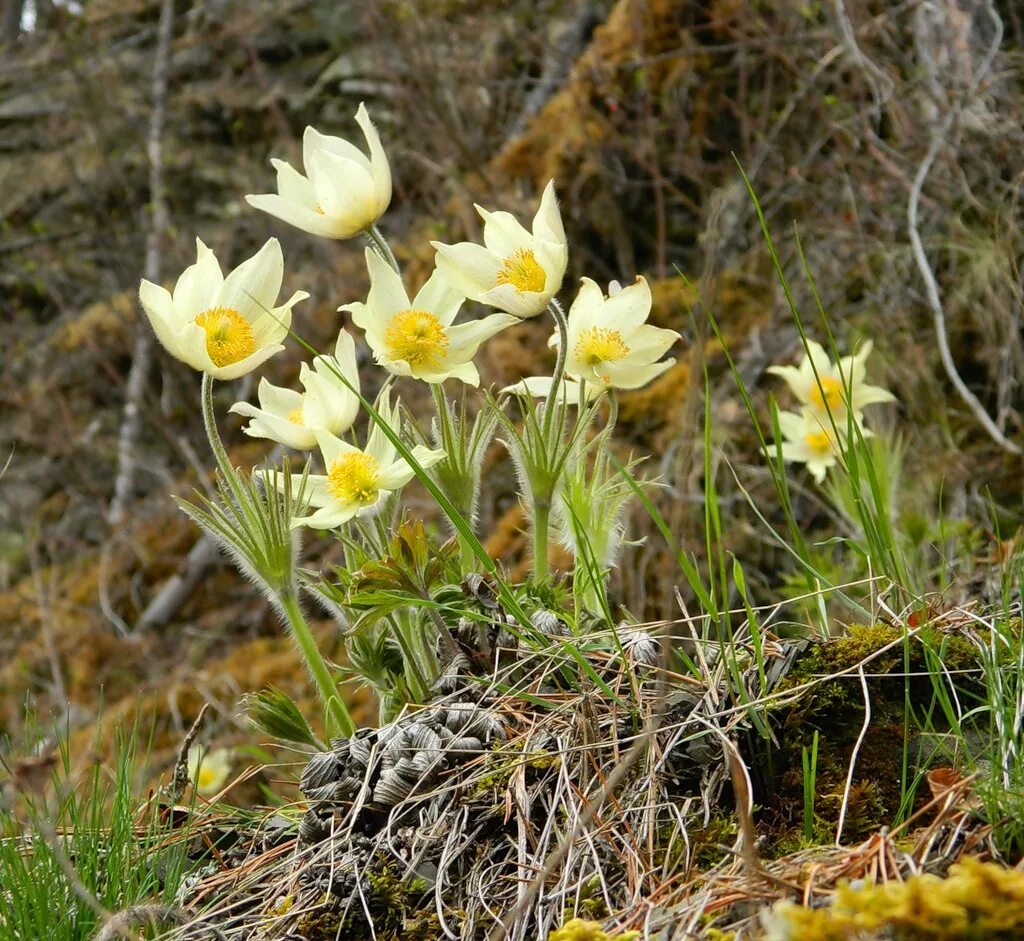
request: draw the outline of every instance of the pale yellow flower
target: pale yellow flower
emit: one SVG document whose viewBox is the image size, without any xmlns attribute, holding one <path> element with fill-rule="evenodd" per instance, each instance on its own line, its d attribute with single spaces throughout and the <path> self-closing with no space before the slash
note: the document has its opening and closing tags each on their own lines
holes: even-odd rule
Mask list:
<svg viewBox="0 0 1024 941">
<path fill-rule="evenodd" d="M 246 195 L 249 204 L 309 233 L 335 239 L 349 238 L 368 228 L 380 218 L 388 207 L 393 192 L 390 168 L 379 137 L 364 105 L 360 104 L 355 119 L 363 132 L 369 151 L 368 157 L 357 147 L 343 139 L 322 134 L 312 127 L 307 127 L 303 137 L 303 160 L 305 176 L 283 160 L 273 158 L 271 162 L 277 172 L 278 194 Z"/>
<path fill-rule="evenodd" d="M 378 425 L 374 422 L 363 451 L 324 430 L 316 430 L 316 436 L 325 465 L 326 475 L 307 475 L 305 492 L 315 513 L 293 520 L 293 526 L 303 525 L 317 529 L 333 529 L 357 516 L 373 515 L 386 495 L 406 485 L 415 475 L 413 468 L 404 458 L 399 457 L 397 450 Z M 390 403 L 390 395 L 386 392 L 377 400 L 376 407 L 383 421 L 396 432 L 400 428 L 398 408 Z M 424 468 L 431 467 L 444 457 L 444 452 L 418 445 L 410 449 L 417 462 Z M 292 488 L 297 493 L 302 481 L 302 475 L 292 475 Z M 275 475 L 278 486 L 282 488 L 285 482 Z"/>
<path fill-rule="evenodd" d="M 825 479 L 827 472 L 840 461 L 842 453 L 837 432 L 845 439 L 847 432 L 846 425 L 834 425 L 827 416 L 823 418 L 810 409 L 805 407 L 800 414 L 784 411 L 778 413 L 779 428 L 783 435 L 782 456 L 785 461 L 804 463 L 816 481 L 820 483 Z M 865 438 L 873 436 L 869 430 L 861 428 L 859 433 Z"/>
<path fill-rule="evenodd" d="M 646 323 L 653 303 L 650 288 L 645 278 L 639 277 L 636 282 L 606 297 L 596 283 L 588 278 L 583 278 L 581 288 L 568 314 L 567 343 L 565 370 L 567 375 L 599 388 L 634 389 L 644 385 L 675 364 L 675 359 L 658 360 L 680 336 L 676 331 L 655 327 Z M 551 343 L 559 342 L 556 334 Z"/>
<path fill-rule="evenodd" d="M 198 746 L 189 749 L 187 760 L 188 775 L 197 793 L 205 797 L 217 794 L 222 789 L 230 774 L 232 754 L 230 749 L 222 748 L 214 749 L 208 752 Z"/>
<path fill-rule="evenodd" d="M 435 385 L 453 377 L 473 386 L 479 385 L 479 374 L 472 360 L 482 342 L 506 327 L 518 322 L 517 318 L 507 314 L 492 314 L 481 319 L 460 324 L 453 323 L 465 296 L 453 288 L 440 269 L 434 272 L 411 301 L 401 278 L 380 255 L 368 248 L 365 255 L 372 283 L 366 303 L 344 305 L 338 309 L 350 312 L 354 323 L 365 331 L 366 339 L 378 363 L 395 375 L 409 376 Z"/>
<path fill-rule="evenodd" d="M 544 311 L 561 286 L 568 260 L 567 242 L 555 194 L 553 180 L 545 188 L 531 231 L 527 231 L 509 212 L 490 212 L 477 205 L 476 209 L 484 220 L 483 246 L 467 242 L 448 245 L 436 241 L 431 243 L 437 251 L 436 265 L 464 296 L 520 317 L 534 316 Z"/>
<path fill-rule="evenodd" d="M 861 421 L 864 408 L 868 405 L 894 401 L 895 397 L 886 389 L 865 383 L 866 361 L 872 350 L 871 340 L 863 343 L 855 355 L 841 358 L 837 364 L 833 363 L 823 347 L 815 341 L 807 341 L 807 351 L 798 367 L 772 366 L 767 371 L 784 379 L 802 405 L 820 417 L 827 418 L 829 412 L 837 423 L 842 423 L 848 405 L 856 420 Z"/>
<path fill-rule="evenodd" d="M 309 450 L 317 446 L 316 429 L 321 429 L 338 436 L 352 427 L 358 412 L 359 400 L 356 394 L 360 385 L 353 338 L 344 329 L 339 333 L 334 356 L 316 356 L 311 367 L 303 362 L 300 371 L 300 382 L 304 391 L 300 392 L 274 385 L 262 377 L 258 390 L 259 408 L 247 402 L 237 402 L 229 411 L 251 419 L 242 431 L 249 436 L 269 439 L 298 450 Z M 353 386 L 355 393 L 338 377 L 338 372 Z"/>
<path fill-rule="evenodd" d="M 149 281 L 141 281 L 140 300 L 159 341 L 172 356 L 218 380 L 230 380 L 251 372 L 271 356 L 283 349 L 281 342 L 289 331 L 292 306 L 309 295 L 305 292 L 296 292 L 283 306 L 275 307 L 283 279 L 283 257 L 278 241 L 272 238 L 253 256 L 224 277 L 214 253 L 197 238 L 197 262 L 181 274 L 172 293 Z"/>
</svg>

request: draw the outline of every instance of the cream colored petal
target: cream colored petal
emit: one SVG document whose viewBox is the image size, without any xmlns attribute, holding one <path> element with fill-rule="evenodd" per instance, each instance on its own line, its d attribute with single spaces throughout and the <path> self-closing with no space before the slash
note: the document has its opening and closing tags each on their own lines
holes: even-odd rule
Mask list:
<svg viewBox="0 0 1024 941">
<path fill-rule="evenodd" d="M 617 330 L 625 336 L 647 322 L 652 306 L 652 297 L 650 288 L 646 279 L 639 277 L 634 283 L 620 290 L 617 294 L 604 300 L 600 309 L 601 325 Z"/>
<path fill-rule="evenodd" d="M 301 380 L 307 391 L 304 407 L 304 420 L 307 425 L 324 428 L 337 436 L 350 429 L 357 415 L 359 404 L 358 399 L 336 377 L 329 373 L 329 366 L 325 358 L 319 357 L 315 366 L 322 368 L 323 372 L 304 370 Z M 339 371 L 341 364 L 335 364 Z"/>
<path fill-rule="evenodd" d="M 370 152 L 370 170 L 373 181 L 377 205 L 376 210 L 378 219 L 388 209 L 392 196 L 392 180 L 389 162 L 377 131 L 370 118 L 364 104 L 360 103 L 356 116 L 356 120 L 363 132 Z"/>
<path fill-rule="evenodd" d="M 307 210 L 315 211 L 317 203 L 315 194 L 311 181 L 304 175 L 300 173 L 286 161 L 272 158 L 271 163 L 276 172 L 278 193 L 281 197 Z"/>
<path fill-rule="evenodd" d="M 376 459 L 381 468 L 395 460 L 397 452 L 394 446 L 376 420 L 371 418 L 371 425 L 367 439 L 365 451 Z M 379 395 L 375 403 L 375 408 L 380 417 L 381 421 L 397 435 L 401 429 L 398 408 L 391 401 L 389 388 L 385 388 Z"/>
<path fill-rule="evenodd" d="M 389 465 L 381 469 L 378 479 L 378 485 L 381 490 L 391 492 L 402 488 L 413 479 L 415 473 L 410 465 L 403 459 L 398 459 Z"/>
<path fill-rule="evenodd" d="M 514 315 L 520 318 L 528 318 L 544 313 L 551 296 L 542 293 L 534 292 L 520 292 L 512 284 L 500 284 L 485 293 L 478 299 L 484 303 Z"/>
<path fill-rule="evenodd" d="M 281 288 L 283 276 L 283 255 L 277 238 L 270 238 L 256 254 L 242 263 L 225 278 L 218 299 L 218 305 L 240 312 L 252 323 L 261 313 L 274 307 Z"/>
<path fill-rule="evenodd" d="M 545 273 L 545 292 L 549 299 L 560 291 L 563 283 L 568 260 L 567 248 L 563 245 L 558 245 L 548 242 L 536 242 L 535 247 L 535 254 Z"/>
<path fill-rule="evenodd" d="M 598 370 L 610 385 L 619 389 L 634 389 L 642 387 L 669 369 L 675 364 L 675 358 L 670 358 L 661 362 L 648 365 L 635 365 L 618 362 L 601 364 Z"/>
<path fill-rule="evenodd" d="M 294 410 L 302 407 L 303 395 L 295 390 L 275 385 L 262 376 L 258 386 L 257 395 L 262 409 L 276 415 L 285 417 Z"/>
<path fill-rule="evenodd" d="M 315 529 L 328 530 L 336 528 L 349 521 L 357 515 L 359 508 L 356 504 L 344 505 L 334 502 L 330 505 L 319 509 L 311 515 L 294 518 L 292 527 L 304 526 Z"/>
<path fill-rule="evenodd" d="M 453 325 L 448 328 L 449 346 L 445 362 L 455 363 L 473 357 L 482 343 L 504 329 L 520 322 L 518 317 L 507 314 L 492 314 L 478 320 Z"/>
<path fill-rule="evenodd" d="M 207 351 L 207 336 L 204 329 L 193 322 L 189 322 L 176 333 L 175 341 L 178 351 L 178 358 L 193 368 L 213 375 L 216 369 Z"/>
<path fill-rule="evenodd" d="M 292 309 L 294 305 L 308 298 L 309 294 L 304 291 L 296 291 L 285 304 L 257 314 L 252 323 L 253 334 L 257 346 L 279 343 L 283 341 L 290 331 L 292 322 Z"/>
<path fill-rule="evenodd" d="M 323 152 L 333 153 L 360 166 L 369 174 L 370 168 L 370 159 L 356 146 L 342 138 L 323 134 L 311 126 L 307 126 L 303 135 L 303 162 L 307 173 L 316 154 Z"/>
<path fill-rule="evenodd" d="M 596 327 L 609 327 L 603 318 L 604 296 L 602 289 L 595 281 L 587 277 L 581 277 L 579 290 L 569 309 L 567 317 L 569 326 L 570 338 L 570 346 L 574 345 L 574 341 L 583 331 Z"/>
<path fill-rule="evenodd" d="M 196 238 L 197 260 L 195 264 L 185 269 L 179 278 L 173 292 L 173 302 L 179 322 L 192 320 L 202 312 L 216 305 L 223 282 L 223 278 L 220 266 L 214 254 L 201 240 Z"/>
<path fill-rule="evenodd" d="M 370 275 L 371 285 L 367 300 L 367 304 L 379 329 L 383 330 L 393 315 L 412 306 L 400 275 L 375 251 L 367 246 L 365 253 L 366 263 Z"/>
<path fill-rule="evenodd" d="M 464 298 L 463 294 L 453 286 L 446 273 L 439 269 L 435 270 L 417 293 L 411 304 L 414 309 L 432 312 L 444 327 L 450 326 L 457 315 Z"/>
<path fill-rule="evenodd" d="M 272 356 L 284 350 L 283 345 L 269 345 L 258 349 L 252 354 L 236 363 L 220 367 L 216 367 L 209 371 L 212 377 L 221 381 L 227 381 L 236 379 L 256 369 Z"/>
<path fill-rule="evenodd" d="M 175 337 L 176 331 L 183 325 L 177 321 L 173 303 L 170 293 L 160 286 L 144 280 L 140 284 L 139 296 L 140 302 L 159 342 L 173 357 L 179 357 Z"/>
<path fill-rule="evenodd" d="M 476 209 L 484 221 L 483 240 L 487 249 L 501 259 L 506 259 L 523 250 L 531 250 L 534 245 L 534 238 L 518 221 L 512 214 L 504 211 L 491 212 L 477 205 Z"/>
<path fill-rule="evenodd" d="M 471 361 L 461 363 L 447 364 L 438 370 L 418 370 L 415 377 L 430 384 L 439 384 L 450 379 L 456 379 L 475 388 L 479 386 L 480 377 L 477 369 Z"/>
<path fill-rule="evenodd" d="M 454 288 L 468 298 L 478 300 L 495 286 L 501 264 L 500 260 L 483 247 L 469 242 L 462 242 L 451 246 L 433 240 L 432 245 L 437 251 L 435 262 L 438 270 L 442 271 Z"/>
<path fill-rule="evenodd" d="M 324 459 L 328 471 L 331 464 L 346 454 L 360 453 L 358 449 L 323 428 L 314 428 L 318 446 Z"/>
<path fill-rule="evenodd" d="M 379 216 L 373 181 L 368 169 L 346 158 L 324 151 L 319 151 L 314 155 L 312 165 L 308 168 L 319 203 L 325 214 L 333 220 L 338 232 L 343 233 L 342 237 L 350 237 L 368 228 Z"/>
<path fill-rule="evenodd" d="M 555 191 L 554 180 L 550 180 L 543 193 L 538 210 L 532 222 L 532 230 L 535 237 L 542 240 L 566 244 L 566 237 Z"/>
<path fill-rule="evenodd" d="M 312 429 L 267 412 L 256 409 L 247 403 L 237 403 L 230 411 L 244 415 L 248 413 L 251 419 L 243 429 L 243 433 L 251 437 L 272 440 L 290 448 L 303 451 L 311 450 L 317 446 L 317 440 Z"/>
<path fill-rule="evenodd" d="M 682 337 L 675 331 L 644 324 L 625 338 L 630 351 L 623 361 L 631 363 L 642 362 L 650 362 L 660 357 L 674 344 Z"/>
<path fill-rule="evenodd" d="M 276 194 L 265 194 L 263 195 L 249 195 L 244 197 L 251 207 L 264 212 L 308 233 L 322 237 L 335 239 L 347 237 L 339 233 L 344 229 L 337 221 L 317 212 L 302 207 Z"/>
<path fill-rule="evenodd" d="M 788 439 L 795 441 L 801 439 L 806 432 L 805 430 L 807 422 L 806 418 L 797 413 L 786 411 L 778 411 L 778 422 L 781 433 Z"/>
</svg>

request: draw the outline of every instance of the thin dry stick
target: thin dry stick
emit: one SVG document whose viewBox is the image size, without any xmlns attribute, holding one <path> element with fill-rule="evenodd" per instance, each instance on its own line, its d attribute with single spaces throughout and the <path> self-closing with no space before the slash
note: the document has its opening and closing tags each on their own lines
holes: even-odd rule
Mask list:
<svg viewBox="0 0 1024 941">
<path fill-rule="evenodd" d="M 919 230 L 918 216 L 923 187 L 940 150 L 945 146 L 947 135 L 960 115 L 964 102 L 969 101 L 987 75 L 1001 44 L 1003 32 L 1002 22 L 990 0 L 986 4 L 986 10 L 995 28 L 995 34 L 986 55 L 973 77 L 962 102 L 950 110 L 945 119 L 933 134 L 931 144 L 914 178 L 908 200 L 907 222 L 913 257 L 924 281 L 926 298 L 933 315 L 934 327 L 942 363 L 948 379 L 990 437 L 1005 450 L 1018 455 L 1024 453 L 1019 445 L 1009 440 L 988 413 L 983 405 L 971 391 L 959 374 L 950 349 L 944 311 L 936 277 L 927 259 Z"/>
<path fill-rule="evenodd" d="M 198 735 L 209 709 L 209 703 L 204 703 L 199 713 L 185 737 L 180 748 L 173 774 L 171 785 L 171 795 L 172 803 L 176 804 L 180 802 L 189 783 L 188 764 L 188 753 Z"/>
<path fill-rule="evenodd" d="M 837 823 L 835 842 L 840 845 L 843 828 L 847 811 L 857 757 L 871 722 L 871 703 L 864 670 L 862 664 L 857 668 L 865 704 L 865 715 L 863 724 L 850 757 L 848 771 L 843 794 L 843 798 Z"/>
</svg>

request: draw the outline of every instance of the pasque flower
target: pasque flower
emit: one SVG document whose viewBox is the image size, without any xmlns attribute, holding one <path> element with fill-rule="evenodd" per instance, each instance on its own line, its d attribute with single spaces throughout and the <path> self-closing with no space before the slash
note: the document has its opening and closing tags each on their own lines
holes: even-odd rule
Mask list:
<svg viewBox="0 0 1024 941">
<path fill-rule="evenodd" d="M 187 768 L 189 777 L 197 793 L 203 796 L 208 796 L 218 793 L 226 782 L 231 770 L 231 751 L 223 747 L 209 751 L 197 746 L 189 749 L 187 757 Z"/>
<path fill-rule="evenodd" d="M 364 134 L 369 151 L 368 157 L 357 147 L 343 139 L 322 134 L 312 127 L 306 127 L 303 138 L 303 160 L 305 176 L 283 160 L 274 158 L 271 162 L 277 173 L 278 194 L 246 195 L 249 204 L 309 233 L 335 239 L 349 238 L 368 228 L 386 211 L 392 197 L 392 185 L 390 168 L 379 137 L 364 105 L 360 104 L 355 119 Z"/>
<path fill-rule="evenodd" d="M 808 340 L 806 354 L 799 366 L 771 366 L 767 371 L 783 378 L 802 405 L 827 423 L 829 412 L 838 424 L 844 419 L 848 406 L 857 421 L 861 421 L 863 410 L 867 405 L 894 401 L 895 397 L 886 389 L 865 383 L 866 361 L 872 350 L 871 340 L 863 343 L 855 355 L 841 358 L 837 364 L 833 363 L 821 344 Z"/>
<path fill-rule="evenodd" d="M 680 336 L 676 331 L 656 327 L 645 323 L 651 311 L 652 297 L 648 282 L 639 276 L 636 282 L 606 297 L 596 283 L 588 278 L 583 278 L 580 290 L 568 313 L 565 371 L 569 376 L 600 388 L 634 389 L 644 385 L 675 364 L 675 359 L 658 360 Z M 559 342 L 556 334 L 552 339 L 553 344 Z"/>
<path fill-rule="evenodd" d="M 555 194 L 553 180 L 545 188 L 531 231 L 527 231 L 508 211 L 490 212 L 477 204 L 476 208 L 484 221 L 483 246 L 467 242 L 450 245 L 432 241 L 437 252 L 436 265 L 466 297 L 521 317 L 529 317 L 542 313 L 561 286 L 567 265 L 568 253 L 566 238 Z"/>
<path fill-rule="evenodd" d="M 340 331 L 333 356 L 316 356 L 311 367 L 304 362 L 299 372 L 303 392 L 277 386 L 262 377 L 258 390 L 259 408 L 247 402 L 237 402 L 229 411 L 251 419 L 243 432 L 252 437 L 269 439 L 298 450 L 309 450 L 317 446 L 316 428 L 338 436 L 352 427 L 358 412 L 359 402 L 357 395 L 360 385 L 353 338 L 344 330 Z M 338 373 L 346 379 L 355 392 L 340 379 Z"/>
<path fill-rule="evenodd" d="M 319 529 L 331 529 L 341 525 L 356 516 L 372 514 L 387 494 L 404 486 L 412 479 L 415 473 L 411 465 L 398 455 L 398 451 L 375 422 L 367 438 L 366 448 L 362 450 L 321 429 L 314 432 L 327 469 L 325 475 L 307 475 L 305 492 L 315 513 L 293 520 L 293 526 L 303 525 Z M 400 427 L 398 409 L 391 404 L 389 392 L 385 391 L 377 401 L 376 408 L 383 422 L 396 431 Z M 410 449 L 415 460 L 424 468 L 431 467 L 444 457 L 444 452 L 418 445 Z M 296 491 L 301 485 L 302 475 L 292 475 L 292 486 Z"/>
<path fill-rule="evenodd" d="M 159 341 L 171 355 L 216 379 L 229 380 L 247 374 L 284 347 L 280 343 L 289 332 L 292 306 L 309 295 L 304 291 L 296 292 L 283 306 L 275 307 L 283 279 L 283 258 L 279 242 L 273 237 L 253 256 L 224 277 L 214 253 L 197 237 L 197 261 L 180 275 L 172 293 L 149 281 L 142 281 L 139 292 L 140 300 Z"/>
<path fill-rule="evenodd" d="M 837 433 L 845 439 L 847 432 L 846 424 L 834 424 L 826 417 L 822 417 L 806 407 L 800 414 L 781 410 L 778 414 L 779 428 L 782 434 L 782 456 L 785 461 L 804 463 L 817 483 L 821 483 L 830 469 L 839 461 L 842 451 Z M 872 433 L 861 427 L 860 434 L 864 437 L 871 437 Z"/>
<path fill-rule="evenodd" d="M 395 375 L 408 376 L 430 383 L 440 383 L 449 378 L 456 378 L 472 386 L 479 385 L 479 374 L 472 360 L 482 342 L 506 327 L 517 322 L 517 318 L 507 314 L 492 314 L 481 319 L 460 324 L 453 323 L 464 298 L 439 269 L 435 271 L 411 301 L 400 277 L 380 255 L 368 248 L 365 255 L 372 283 L 366 303 L 344 305 L 338 309 L 350 312 L 354 323 L 363 330 L 377 362 Z"/>
</svg>

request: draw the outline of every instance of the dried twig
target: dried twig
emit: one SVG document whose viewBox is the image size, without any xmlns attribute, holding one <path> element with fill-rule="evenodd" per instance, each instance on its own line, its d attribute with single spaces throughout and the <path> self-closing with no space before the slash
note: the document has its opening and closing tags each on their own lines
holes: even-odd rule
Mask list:
<svg viewBox="0 0 1024 941">
<path fill-rule="evenodd" d="M 919 230 L 919 207 L 924 185 L 939 153 L 945 145 L 947 136 L 961 115 L 964 106 L 972 97 L 988 74 L 1001 44 L 1003 33 L 1002 22 L 991 1 L 985 3 L 986 11 L 994 26 L 994 36 L 985 56 L 975 72 L 962 100 L 958 105 L 950 109 L 946 117 L 934 131 L 930 145 L 914 177 L 907 205 L 907 224 L 913 257 L 925 284 L 925 295 L 933 316 L 933 322 L 941 360 L 948 379 L 962 399 L 991 438 L 1004 449 L 1015 454 L 1024 453 L 1019 445 L 1008 439 L 961 377 L 950 350 L 945 314 L 936 277 L 927 258 Z"/>
<path fill-rule="evenodd" d="M 199 733 L 209 708 L 209 703 L 204 703 L 199 713 L 182 742 L 174 769 L 171 785 L 171 797 L 172 803 L 176 804 L 180 802 L 189 783 L 188 764 L 188 754 Z"/>
</svg>

